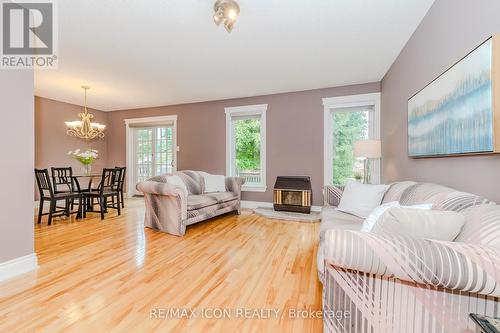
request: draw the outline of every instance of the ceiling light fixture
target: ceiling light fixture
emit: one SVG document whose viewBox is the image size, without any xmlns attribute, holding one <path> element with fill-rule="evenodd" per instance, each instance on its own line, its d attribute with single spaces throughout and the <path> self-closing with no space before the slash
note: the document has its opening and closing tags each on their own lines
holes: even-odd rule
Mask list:
<svg viewBox="0 0 500 333">
<path fill-rule="evenodd" d="M 69 121 L 65 122 L 67 129 L 67 135 L 86 140 L 92 140 L 98 138 L 104 138 L 105 134 L 104 133 L 106 126 L 98 123 L 90 122 L 95 116 L 87 111 L 87 90 L 91 89 L 87 86 L 82 86 L 85 92 L 84 108 L 84 112 L 77 115 L 81 118 L 81 120 Z"/>
<path fill-rule="evenodd" d="M 233 0 L 217 0 L 214 5 L 214 9 L 215 13 L 213 18 L 216 25 L 218 26 L 223 22 L 225 29 L 229 32 L 231 32 L 238 17 L 240 12 L 240 8 L 237 2 Z"/>
</svg>

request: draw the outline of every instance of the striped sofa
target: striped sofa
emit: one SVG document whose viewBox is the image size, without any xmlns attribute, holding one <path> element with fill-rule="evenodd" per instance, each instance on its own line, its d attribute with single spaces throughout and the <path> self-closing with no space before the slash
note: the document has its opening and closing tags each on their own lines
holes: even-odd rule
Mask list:
<svg viewBox="0 0 500 333">
<path fill-rule="evenodd" d="M 225 177 L 226 192 L 205 193 L 205 186 L 204 179 L 200 172 L 187 170 L 158 176 L 149 179 L 136 185 L 137 190 L 144 194 L 146 206 L 144 223 L 147 227 L 174 235 L 181 236 L 186 233 L 186 226 L 191 225 L 228 212 L 235 211 L 240 213 L 241 188 L 244 182 L 244 178 L 234 177 Z M 174 175 L 178 176 L 187 189 L 187 194 L 181 186 L 172 182 Z"/>
<path fill-rule="evenodd" d="M 475 332 L 475 326 L 467 314 L 474 313 L 500 317 L 500 206 L 476 195 L 457 191 L 440 185 L 410 182 L 400 182 L 391 185 L 382 202 L 398 201 L 404 205 L 432 203 L 434 209 L 461 212 L 466 215 L 466 222 L 459 236 L 452 242 L 438 241 L 387 234 L 373 234 L 360 231 L 362 220 L 335 210 L 343 191 L 333 187 L 325 187 L 325 198 L 327 203 L 322 212 L 323 218 L 320 230 L 320 247 L 318 253 L 318 271 L 323 287 L 324 332 Z"/>
</svg>

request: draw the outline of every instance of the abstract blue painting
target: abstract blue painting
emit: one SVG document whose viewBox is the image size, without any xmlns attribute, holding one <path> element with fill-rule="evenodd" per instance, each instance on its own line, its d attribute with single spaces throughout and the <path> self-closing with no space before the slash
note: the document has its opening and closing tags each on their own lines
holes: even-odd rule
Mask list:
<svg viewBox="0 0 500 333">
<path fill-rule="evenodd" d="M 492 38 L 484 43 L 414 96 L 408 100 L 408 153 L 410 157 L 428 157 L 433 156 L 492 152 L 494 148 L 493 131 L 492 71 Z"/>
</svg>

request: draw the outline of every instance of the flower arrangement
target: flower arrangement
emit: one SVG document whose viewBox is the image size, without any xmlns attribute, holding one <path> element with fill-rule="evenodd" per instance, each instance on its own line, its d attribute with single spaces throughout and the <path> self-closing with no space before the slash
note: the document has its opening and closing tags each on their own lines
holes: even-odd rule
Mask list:
<svg viewBox="0 0 500 333">
<path fill-rule="evenodd" d="M 76 149 L 76 150 L 68 152 L 68 155 L 77 160 L 82 164 L 85 165 L 91 165 L 98 157 L 98 151 L 94 149 L 88 149 L 84 152 L 80 152 L 80 149 Z"/>
<path fill-rule="evenodd" d="M 85 151 L 81 152 L 80 149 L 76 149 L 76 150 L 68 152 L 68 155 L 73 158 L 79 161 L 84 167 L 84 173 L 87 175 L 91 173 L 91 166 L 98 157 L 98 151 L 94 149 L 88 149 Z"/>
</svg>

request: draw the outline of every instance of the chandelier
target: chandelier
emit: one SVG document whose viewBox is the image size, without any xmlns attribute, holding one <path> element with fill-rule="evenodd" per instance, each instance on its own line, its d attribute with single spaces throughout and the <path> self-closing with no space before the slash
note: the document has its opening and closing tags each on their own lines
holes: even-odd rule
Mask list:
<svg viewBox="0 0 500 333">
<path fill-rule="evenodd" d="M 240 12 L 240 8 L 236 1 L 232 0 L 217 0 L 214 5 L 214 12 L 215 10 L 214 18 L 214 23 L 218 26 L 223 22 L 225 29 L 229 32 L 231 32 L 233 28 L 237 18 Z"/>
<path fill-rule="evenodd" d="M 84 89 L 85 94 L 84 107 L 84 112 L 77 115 L 81 118 L 81 120 L 69 121 L 65 122 L 67 129 L 67 134 L 74 137 L 87 140 L 92 140 L 98 138 L 104 138 L 105 134 L 104 133 L 106 126 L 95 122 L 90 122 L 94 118 L 93 114 L 89 113 L 87 109 L 87 91 L 91 88 L 87 86 L 83 86 L 80 88 Z"/>
</svg>

